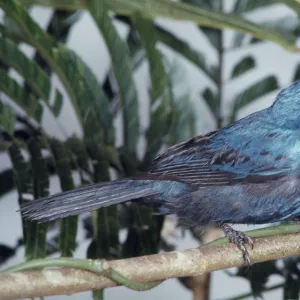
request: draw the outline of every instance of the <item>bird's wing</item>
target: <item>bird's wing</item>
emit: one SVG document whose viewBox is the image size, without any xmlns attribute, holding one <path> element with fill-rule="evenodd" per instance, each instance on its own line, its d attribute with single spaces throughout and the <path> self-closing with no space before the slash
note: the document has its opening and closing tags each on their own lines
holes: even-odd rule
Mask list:
<svg viewBox="0 0 300 300">
<path fill-rule="evenodd" d="M 221 131 L 215 131 L 206 135 L 195 137 L 186 142 L 174 146 L 170 148 L 164 153 L 155 158 L 149 170 L 150 173 L 173 176 L 178 178 L 178 180 L 200 187 L 218 185 L 229 185 L 239 183 L 254 182 L 258 183 L 279 178 L 289 173 L 291 169 L 291 163 L 288 158 L 284 155 L 276 145 L 276 139 L 281 139 L 280 134 L 276 133 L 276 137 L 272 132 L 267 134 L 260 132 L 251 136 L 243 136 L 242 132 L 233 139 L 229 137 Z"/>
</svg>

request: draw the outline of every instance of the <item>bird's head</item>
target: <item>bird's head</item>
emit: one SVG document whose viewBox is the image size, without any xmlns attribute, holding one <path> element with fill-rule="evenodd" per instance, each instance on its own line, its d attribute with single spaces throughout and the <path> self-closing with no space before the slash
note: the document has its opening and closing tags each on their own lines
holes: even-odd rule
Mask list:
<svg viewBox="0 0 300 300">
<path fill-rule="evenodd" d="M 289 129 L 300 129 L 300 81 L 297 81 L 290 86 L 284 89 L 278 94 L 274 103 L 270 108 L 270 112 L 273 118 L 278 125 Z"/>
</svg>

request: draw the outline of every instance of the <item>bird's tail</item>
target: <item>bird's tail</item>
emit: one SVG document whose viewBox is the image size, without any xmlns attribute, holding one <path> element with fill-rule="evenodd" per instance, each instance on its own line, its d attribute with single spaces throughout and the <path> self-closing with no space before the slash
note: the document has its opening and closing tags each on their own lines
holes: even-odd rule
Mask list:
<svg viewBox="0 0 300 300">
<path fill-rule="evenodd" d="M 36 200 L 30 202 L 21 207 L 21 214 L 25 219 L 36 220 L 42 222 L 49 221 L 74 215 L 112 205 L 136 199 L 160 194 L 155 189 L 153 185 L 153 181 L 145 180 L 122 179 L 100 184 L 93 184 L 65 192 L 60 193 Z"/>
</svg>

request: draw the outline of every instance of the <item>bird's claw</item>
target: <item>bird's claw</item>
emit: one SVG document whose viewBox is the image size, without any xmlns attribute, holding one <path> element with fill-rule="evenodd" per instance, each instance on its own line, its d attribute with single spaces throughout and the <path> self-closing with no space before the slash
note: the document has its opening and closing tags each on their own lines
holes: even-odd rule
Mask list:
<svg viewBox="0 0 300 300">
<path fill-rule="evenodd" d="M 221 224 L 221 226 L 225 234 L 231 243 L 233 243 L 242 251 L 243 255 L 244 262 L 249 266 L 251 262 L 250 257 L 248 251 L 245 246 L 245 244 L 247 244 L 251 245 L 252 250 L 254 246 L 254 243 L 252 239 L 248 236 L 242 232 L 240 231 L 235 230 L 232 228 L 227 224 Z"/>
<path fill-rule="evenodd" d="M 233 230 L 232 228 L 232 231 L 227 236 L 230 242 L 233 243 L 242 251 L 245 264 L 250 265 L 251 261 L 250 262 L 250 257 L 248 251 L 245 246 L 245 244 L 250 244 L 253 250 L 253 248 L 254 244 L 252 239 L 248 236 L 243 233 L 244 232 Z"/>
</svg>

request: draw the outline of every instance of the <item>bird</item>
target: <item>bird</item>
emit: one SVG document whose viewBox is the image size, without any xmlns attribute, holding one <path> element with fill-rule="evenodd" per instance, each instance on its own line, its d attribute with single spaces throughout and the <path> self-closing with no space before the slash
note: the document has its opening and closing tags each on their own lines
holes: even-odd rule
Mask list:
<svg viewBox="0 0 300 300">
<path fill-rule="evenodd" d="M 175 214 L 182 223 L 188 227 L 207 226 L 212 225 L 220 227 L 230 242 L 235 244 L 242 252 L 244 262 L 249 265 L 251 263 L 246 243 L 253 247 L 253 240 L 241 231 L 233 229 L 233 224 L 266 224 L 284 221 L 298 221 L 300 216 L 300 80 L 278 93 L 272 105 L 238 120 L 227 126 L 190 139 L 169 148 L 154 158 L 146 171 L 127 178 L 122 178 L 107 182 L 92 184 L 31 201 L 20 208 L 22 216 L 26 219 L 42 222 L 50 221 L 129 201 L 157 206 L 157 214 L 164 215 Z"/>
</svg>

